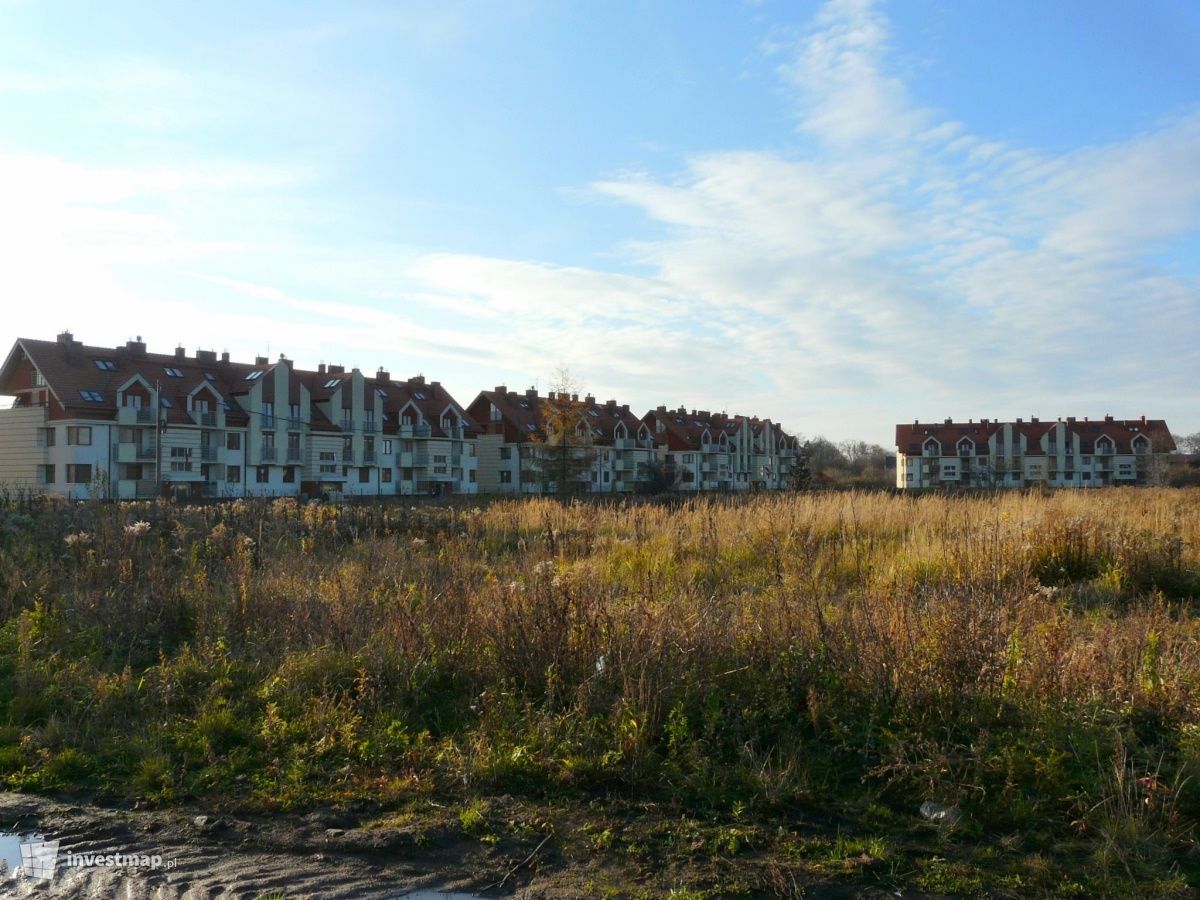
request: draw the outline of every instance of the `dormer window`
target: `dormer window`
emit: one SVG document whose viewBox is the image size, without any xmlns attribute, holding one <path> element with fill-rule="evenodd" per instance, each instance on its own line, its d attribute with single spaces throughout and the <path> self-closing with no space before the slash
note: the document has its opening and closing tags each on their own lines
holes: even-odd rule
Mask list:
<svg viewBox="0 0 1200 900">
<path fill-rule="evenodd" d="M 450 430 L 453 426 L 453 422 L 452 418 L 448 416 L 444 416 L 442 419 L 442 426 L 443 430 Z"/>
<path fill-rule="evenodd" d="M 501 421 L 502 417 L 502 413 L 498 406 L 491 404 L 489 411 L 489 420 L 495 422 Z"/>
<path fill-rule="evenodd" d="M 1097 454 L 1112 454 L 1114 446 L 1112 440 L 1106 437 L 1102 437 L 1096 441 L 1095 449 Z"/>
<path fill-rule="evenodd" d="M 923 446 L 923 454 L 927 457 L 933 457 L 940 456 L 940 446 L 936 440 L 930 438 Z"/>
<path fill-rule="evenodd" d="M 1140 454 L 1147 453 L 1150 448 L 1149 440 L 1143 435 L 1140 435 L 1132 440 L 1132 446 L 1135 453 Z"/>
<path fill-rule="evenodd" d="M 970 440 L 964 439 L 958 443 L 958 451 L 960 456 L 969 456 L 973 452 L 974 446 Z"/>
</svg>

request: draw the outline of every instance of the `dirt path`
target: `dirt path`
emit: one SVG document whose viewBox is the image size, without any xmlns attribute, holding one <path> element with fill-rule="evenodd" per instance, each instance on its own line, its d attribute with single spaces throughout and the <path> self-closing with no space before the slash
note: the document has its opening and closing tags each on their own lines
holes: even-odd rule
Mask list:
<svg viewBox="0 0 1200 900">
<path fill-rule="evenodd" d="M 0 831 L 21 835 L 35 833 L 60 842 L 54 877 L 49 883 L 0 874 L 0 896 L 154 900 L 209 898 L 309 897 L 318 898 L 436 898 L 447 892 L 460 899 L 496 883 L 522 861 L 522 848 L 485 847 L 454 834 L 397 828 L 358 828 L 333 814 L 262 818 L 207 815 L 201 810 L 145 811 L 110 809 L 0 792 Z M 504 892 L 527 898 L 581 896 L 571 886 L 537 878 L 530 864 L 508 878 Z M 114 853 L 162 858 L 158 867 L 105 867 L 73 865 L 68 855 Z"/>
</svg>

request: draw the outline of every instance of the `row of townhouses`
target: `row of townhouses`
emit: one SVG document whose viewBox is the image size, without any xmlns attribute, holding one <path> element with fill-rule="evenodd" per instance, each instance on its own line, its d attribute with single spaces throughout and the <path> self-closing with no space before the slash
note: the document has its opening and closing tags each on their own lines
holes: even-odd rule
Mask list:
<svg viewBox="0 0 1200 900">
<path fill-rule="evenodd" d="M 482 393 L 465 409 L 438 382 L 418 377 L 398 381 L 382 368 L 373 375 L 335 365 L 300 370 L 286 356 L 243 363 L 212 351 L 150 353 L 140 337 L 117 348 L 86 346 L 65 331 L 53 341 L 18 339 L 0 370 L 0 395 L 14 397 L 12 408 L 0 411 L 0 485 L 75 497 L 147 498 L 167 494 L 194 497 L 293 496 L 364 496 L 477 493 L 632 492 L 651 480 L 680 491 L 776 489 L 784 486 L 798 451 L 797 441 L 769 420 L 661 407 L 640 417 L 615 401 L 599 402 L 591 396 L 510 392 L 504 385 Z"/>
<path fill-rule="evenodd" d="M 1102 420 L 1069 418 L 1044 422 L 1035 417 L 1027 421 L 1001 422 L 985 419 L 958 424 L 947 418 L 943 423 L 900 425 L 896 427 L 897 464 L 896 487 L 907 489 L 973 487 L 991 488 L 1045 486 L 1060 487 L 1098 487 L 1123 484 L 1146 484 L 1159 480 L 1176 445 L 1164 420 L 1118 420 L 1106 415 Z"/>
</svg>

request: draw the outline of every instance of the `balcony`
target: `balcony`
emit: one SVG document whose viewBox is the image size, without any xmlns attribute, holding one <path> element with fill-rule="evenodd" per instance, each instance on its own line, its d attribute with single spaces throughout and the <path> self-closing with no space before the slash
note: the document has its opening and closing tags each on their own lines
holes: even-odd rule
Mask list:
<svg viewBox="0 0 1200 900">
<path fill-rule="evenodd" d="M 200 449 L 200 457 L 203 462 L 214 462 L 217 458 L 217 448 L 212 446 L 202 446 Z"/>
<path fill-rule="evenodd" d="M 354 430 L 354 424 L 352 419 L 343 417 L 340 422 L 339 428 L 343 431 L 349 432 Z"/>
<path fill-rule="evenodd" d="M 117 455 L 117 463 L 154 462 L 157 456 L 156 448 L 152 445 L 147 445 L 130 442 L 118 444 Z"/>
<path fill-rule="evenodd" d="M 428 453 L 422 452 L 416 452 L 412 454 L 412 465 L 415 467 L 425 467 L 429 465 L 430 458 Z"/>
<path fill-rule="evenodd" d="M 155 419 L 154 410 L 150 407 L 138 407 L 124 406 L 119 409 L 118 414 L 118 423 L 125 425 L 138 424 L 147 425 L 151 425 L 155 424 Z"/>
<path fill-rule="evenodd" d="M 413 465 L 413 453 L 410 451 L 403 451 L 396 455 L 396 466 L 399 468 L 411 468 Z"/>
<path fill-rule="evenodd" d="M 343 464 L 347 464 L 351 465 L 356 464 L 356 453 L 353 449 L 344 449 L 340 455 L 340 460 Z"/>
<path fill-rule="evenodd" d="M 613 441 L 613 448 L 620 450 L 634 449 L 636 446 L 636 440 L 629 438 L 620 438 Z"/>
<path fill-rule="evenodd" d="M 217 414 L 214 412 L 202 412 L 193 412 L 194 416 L 201 427 L 216 427 L 218 423 Z"/>
<path fill-rule="evenodd" d="M 259 457 L 261 463 L 272 463 L 276 461 L 277 455 L 277 448 L 274 446 L 264 446 L 260 448 Z"/>
<path fill-rule="evenodd" d="M 287 447 L 287 461 L 290 463 L 298 463 L 302 461 L 302 448 L 298 447 Z"/>
<path fill-rule="evenodd" d="M 402 424 L 399 429 L 399 435 L 401 438 L 426 437 L 430 437 L 430 427 L 426 424 Z"/>
<path fill-rule="evenodd" d="M 363 455 L 363 460 L 364 464 L 375 464 L 377 457 L 376 452 L 372 450 L 364 450 Z"/>
<path fill-rule="evenodd" d="M 272 414 L 263 414 L 260 418 L 260 425 L 262 429 L 274 429 L 276 426 L 276 417 Z"/>
<path fill-rule="evenodd" d="M 450 457 L 450 462 L 451 466 L 461 467 L 462 455 L 458 453 L 453 453 Z"/>
<path fill-rule="evenodd" d="M 287 429 L 291 431 L 299 431 L 304 429 L 306 424 L 303 419 L 296 417 L 288 417 L 287 422 Z"/>
</svg>

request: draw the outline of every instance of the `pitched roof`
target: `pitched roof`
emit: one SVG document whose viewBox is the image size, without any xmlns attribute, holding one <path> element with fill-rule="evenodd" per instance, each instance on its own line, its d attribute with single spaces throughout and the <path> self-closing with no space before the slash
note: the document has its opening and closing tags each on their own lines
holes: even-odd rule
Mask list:
<svg viewBox="0 0 1200 900">
<path fill-rule="evenodd" d="M 1111 415 L 1099 420 L 1068 418 L 1064 420 L 1040 421 L 1036 419 L 1007 422 L 984 420 L 979 422 L 957 423 L 949 420 L 939 423 L 924 423 L 900 424 L 896 426 L 896 446 L 899 452 L 911 455 L 921 453 L 923 445 L 932 437 L 944 448 L 954 448 L 963 437 L 970 438 L 981 452 L 987 452 L 987 441 L 1007 424 L 1015 434 L 1026 438 L 1026 455 L 1036 456 L 1044 453 L 1040 444 L 1042 437 L 1063 425 L 1067 441 L 1077 434 L 1080 439 L 1080 453 L 1093 453 L 1095 442 L 1105 436 L 1111 439 L 1117 453 L 1132 453 L 1132 442 L 1141 434 L 1150 439 L 1153 450 L 1170 452 L 1176 448 L 1165 421 L 1158 419 L 1115 420 Z"/>
</svg>

